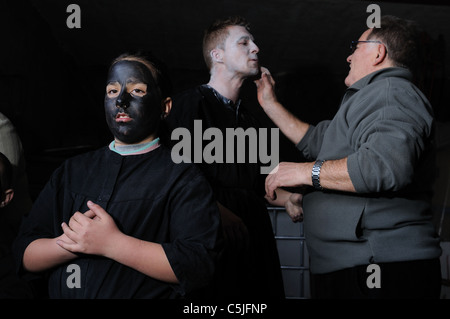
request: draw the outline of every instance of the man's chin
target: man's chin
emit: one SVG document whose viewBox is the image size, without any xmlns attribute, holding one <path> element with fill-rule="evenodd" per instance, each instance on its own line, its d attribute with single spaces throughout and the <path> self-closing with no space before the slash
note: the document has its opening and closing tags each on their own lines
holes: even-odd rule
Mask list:
<svg viewBox="0 0 450 319">
<path fill-rule="evenodd" d="M 261 68 L 259 67 L 256 69 L 252 69 L 252 70 L 249 74 L 247 78 L 251 80 L 257 80 L 261 78 Z"/>
<path fill-rule="evenodd" d="M 345 85 L 348 87 L 349 87 L 355 82 L 351 80 L 350 75 L 346 77 L 344 81 Z"/>
</svg>

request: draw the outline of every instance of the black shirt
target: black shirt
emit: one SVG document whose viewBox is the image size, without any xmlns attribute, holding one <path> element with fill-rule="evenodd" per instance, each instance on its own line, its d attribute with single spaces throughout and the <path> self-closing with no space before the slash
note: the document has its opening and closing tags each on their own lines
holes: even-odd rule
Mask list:
<svg viewBox="0 0 450 319">
<path fill-rule="evenodd" d="M 56 170 L 34 204 L 31 213 L 24 220 L 14 246 L 14 250 L 19 266 L 26 248 L 33 240 L 40 238 L 53 238 L 62 234 L 61 223 L 67 222 L 76 211 L 84 212 L 88 209 L 86 204 L 89 199 L 100 205 L 112 216 L 120 230 L 125 234 L 147 241 L 161 243 L 172 268 L 180 283 L 173 285 L 154 279 L 110 259 L 97 256 L 80 254 L 80 257 L 49 271 L 49 294 L 51 298 L 179 298 L 206 285 L 211 280 L 214 270 L 214 259 L 220 238 L 218 209 L 213 199 L 211 188 L 199 170 L 191 164 L 173 164 L 169 150 L 162 146 L 145 154 L 122 156 L 105 147 L 96 151 L 81 155 L 67 161 Z M 81 270 L 81 288 L 68 288 L 67 278 L 72 274 L 67 267 L 71 264 L 77 264 Z"/>
<path fill-rule="evenodd" d="M 241 296 L 246 297 L 251 296 L 255 298 L 275 298 L 284 297 L 284 292 L 279 259 L 273 231 L 264 196 L 265 192 L 264 186 L 265 176 L 260 172 L 261 163 L 247 161 L 240 163 L 236 160 L 232 162 L 214 162 L 210 163 L 203 161 L 197 164 L 205 175 L 213 188 L 215 199 L 242 219 L 248 230 L 251 244 L 243 249 L 227 246 L 219 261 L 217 277 L 213 289 L 213 295 L 217 298 L 225 298 Z M 202 134 L 209 128 L 218 129 L 225 138 L 227 129 L 260 129 L 260 123 L 251 115 L 240 101 L 235 104 L 222 96 L 212 88 L 207 85 L 201 85 L 192 89 L 181 92 L 173 97 L 173 105 L 170 113 L 166 120 L 168 127 L 172 130 L 182 127 L 187 129 L 196 140 L 194 120 L 201 120 L 202 128 Z M 236 145 L 234 149 L 235 160 L 239 151 L 249 155 L 249 142 L 243 147 Z M 203 139 L 203 149 L 211 141 Z M 227 151 L 225 146 L 223 152 L 225 160 Z M 231 143 L 224 138 L 224 143 Z M 174 146 L 178 141 L 171 141 Z"/>
</svg>

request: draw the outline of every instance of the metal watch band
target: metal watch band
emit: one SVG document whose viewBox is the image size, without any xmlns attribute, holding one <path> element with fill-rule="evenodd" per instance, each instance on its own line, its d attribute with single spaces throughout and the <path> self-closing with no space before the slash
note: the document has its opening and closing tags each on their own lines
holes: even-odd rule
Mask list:
<svg viewBox="0 0 450 319">
<path fill-rule="evenodd" d="M 323 160 L 316 160 L 316 161 L 313 166 L 312 173 L 312 183 L 314 188 L 318 190 L 323 190 L 323 188 L 320 183 L 320 171 L 322 166 L 325 161 Z"/>
</svg>

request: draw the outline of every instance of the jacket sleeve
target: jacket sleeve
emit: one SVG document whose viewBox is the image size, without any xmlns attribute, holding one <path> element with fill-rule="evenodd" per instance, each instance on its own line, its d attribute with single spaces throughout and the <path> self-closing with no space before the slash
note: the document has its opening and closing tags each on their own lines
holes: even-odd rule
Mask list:
<svg viewBox="0 0 450 319">
<path fill-rule="evenodd" d="M 373 111 L 361 118 L 354 135 L 355 152 L 348 156 L 348 172 L 357 192 L 361 193 L 391 191 L 396 191 L 400 190 L 412 182 L 418 165 L 428 147 L 432 131 L 433 119 L 428 102 L 419 94 L 410 89 L 388 86 L 386 92 L 379 94 L 383 98 L 372 101 L 373 105 L 368 107 Z M 366 104 L 372 102 L 365 99 Z M 363 109 L 368 106 L 359 106 Z"/>
<path fill-rule="evenodd" d="M 62 232 L 60 225 L 62 221 L 57 213 L 60 202 L 59 197 L 61 193 L 59 191 L 60 181 L 62 174 L 62 167 L 58 167 L 53 174 L 35 201 L 31 210 L 30 213 L 24 216 L 21 223 L 20 228 L 12 246 L 16 269 L 18 273 L 23 274 L 24 270 L 22 264 L 24 253 L 29 244 L 35 240 L 42 238 L 53 238 L 61 234 Z"/>
<path fill-rule="evenodd" d="M 196 174 L 189 174 L 177 183 L 170 197 L 170 212 L 171 216 L 170 235 L 170 241 L 163 244 L 164 250 L 174 272 L 179 281 L 179 292 L 183 295 L 203 287 L 211 282 L 215 269 L 216 258 L 222 243 L 219 212 L 210 187 L 203 176 L 195 167 Z"/>
<path fill-rule="evenodd" d="M 297 149 L 301 151 L 304 157 L 308 160 L 312 161 L 316 159 L 319 153 L 322 146 L 322 143 L 325 132 L 331 122 L 329 120 L 325 120 L 320 122 L 316 125 L 311 125 L 305 135 L 300 142 L 296 145 Z"/>
</svg>

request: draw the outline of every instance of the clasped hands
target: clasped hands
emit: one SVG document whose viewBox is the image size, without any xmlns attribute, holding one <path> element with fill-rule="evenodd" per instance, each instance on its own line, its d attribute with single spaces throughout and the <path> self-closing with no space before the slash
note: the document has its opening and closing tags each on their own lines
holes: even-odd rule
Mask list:
<svg viewBox="0 0 450 319">
<path fill-rule="evenodd" d="M 61 224 L 64 233 L 57 239 L 57 244 L 63 248 L 73 253 L 81 253 L 108 256 L 109 251 L 112 250 L 117 239 L 115 239 L 123 233 L 118 228 L 113 219 L 101 206 L 88 200 L 87 205 L 89 210 L 84 213 L 76 212 L 70 219 L 68 224 L 64 222 Z"/>
</svg>

